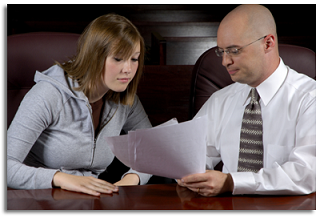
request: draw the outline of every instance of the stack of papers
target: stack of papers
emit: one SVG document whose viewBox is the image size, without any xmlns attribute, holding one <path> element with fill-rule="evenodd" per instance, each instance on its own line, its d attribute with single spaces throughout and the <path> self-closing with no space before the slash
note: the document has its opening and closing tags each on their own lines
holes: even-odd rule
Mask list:
<svg viewBox="0 0 320 218">
<path fill-rule="evenodd" d="M 133 131 L 129 131 L 128 135 L 124 135 L 106 138 L 108 144 L 116 157 L 126 165 L 131 168 L 139 172 L 176 179 L 180 179 L 186 175 L 205 172 L 206 158 L 206 145 L 207 123 L 207 116 L 201 117 L 186 122 L 180 123 L 175 119 L 170 120 L 158 126 L 152 128 Z"/>
</svg>

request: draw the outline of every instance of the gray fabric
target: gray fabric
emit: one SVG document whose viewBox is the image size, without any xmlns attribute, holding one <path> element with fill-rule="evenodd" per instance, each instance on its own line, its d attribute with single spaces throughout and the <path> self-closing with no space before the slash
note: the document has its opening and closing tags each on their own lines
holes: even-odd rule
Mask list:
<svg viewBox="0 0 320 218">
<path fill-rule="evenodd" d="M 105 142 L 105 138 L 109 136 L 118 136 L 123 129 L 126 133 L 130 130 L 149 128 L 151 125 L 145 112 L 137 96 L 132 107 L 107 101 L 106 100 L 101 119 L 100 132 L 96 138 L 94 136 L 94 129 L 91 116 L 92 112 L 91 107 L 86 96 L 81 92 L 75 91 L 71 88 L 79 86 L 76 82 L 67 77 L 61 68 L 56 65 L 41 73 L 36 71 L 35 80 L 36 84 L 25 96 L 7 132 L 7 185 L 12 188 L 23 189 L 37 189 L 52 188 L 52 179 L 55 173 L 59 171 L 75 175 L 96 177 L 108 167 L 114 158 L 113 154 L 109 147 Z M 140 184 L 146 184 L 151 175 L 140 173 L 131 170 L 128 172 L 137 173 L 140 178 Z"/>
<path fill-rule="evenodd" d="M 262 136 L 263 132 L 262 125 L 261 108 L 259 102 L 260 97 L 256 89 L 252 88 L 249 95 L 251 95 L 251 99 L 250 103 L 246 106 L 243 117 L 240 138 L 240 144 L 238 166 L 238 172 L 258 172 L 263 166 L 263 145 Z"/>
</svg>

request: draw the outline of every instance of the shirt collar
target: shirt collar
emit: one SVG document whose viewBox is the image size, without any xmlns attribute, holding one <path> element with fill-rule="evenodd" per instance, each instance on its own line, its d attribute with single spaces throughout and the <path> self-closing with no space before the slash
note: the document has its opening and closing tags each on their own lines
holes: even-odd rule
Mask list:
<svg viewBox="0 0 320 218">
<path fill-rule="evenodd" d="M 283 83 L 286 77 L 288 72 L 288 68 L 287 67 L 284 63 L 280 57 L 280 61 L 279 65 L 275 71 L 264 81 L 258 86 L 256 88 L 258 93 L 259 93 L 261 101 L 263 102 L 266 107 L 268 104 L 279 89 Z M 246 100 L 245 101 L 245 104 L 248 98 L 249 93 L 252 87 L 248 86 L 247 85 L 248 88 L 246 92 L 247 96 Z"/>
</svg>

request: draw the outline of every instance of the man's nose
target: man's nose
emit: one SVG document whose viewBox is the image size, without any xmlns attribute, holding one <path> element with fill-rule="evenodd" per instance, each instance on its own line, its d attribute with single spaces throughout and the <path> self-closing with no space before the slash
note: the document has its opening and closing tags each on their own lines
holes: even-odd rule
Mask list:
<svg viewBox="0 0 320 218">
<path fill-rule="evenodd" d="M 233 63 L 233 60 L 231 56 L 225 52 L 223 52 L 222 61 L 222 65 L 226 67 Z"/>
</svg>

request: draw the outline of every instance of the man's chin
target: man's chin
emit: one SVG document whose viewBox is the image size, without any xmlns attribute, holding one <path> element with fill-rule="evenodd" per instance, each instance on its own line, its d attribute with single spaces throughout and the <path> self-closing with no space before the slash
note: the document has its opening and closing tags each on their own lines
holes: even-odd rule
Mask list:
<svg viewBox="0 0 320 218">
<path fill-rule="evenodd" d="M 242 83 L 243 84 L 247 84 L 248 80 L 248 77 L 247 79 L 243 77 L 239 76 L 239 74 L 237 73 L 231 75 L 230 73 L 231 80 L 234 82 Z"/>
</svg>

